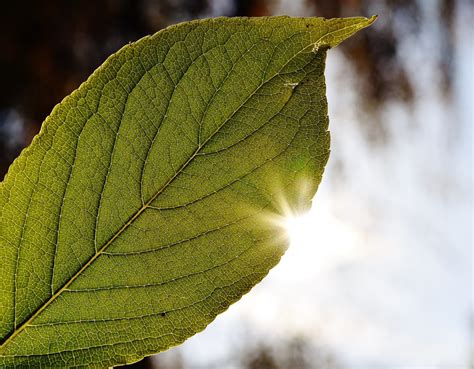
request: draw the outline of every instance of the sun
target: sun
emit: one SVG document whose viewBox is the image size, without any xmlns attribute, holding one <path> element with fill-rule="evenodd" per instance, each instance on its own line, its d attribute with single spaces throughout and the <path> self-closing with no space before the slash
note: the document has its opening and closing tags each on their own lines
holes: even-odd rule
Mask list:
<svg viewBox="0 0 474 369">
<path fill-rule="evenodd" d="M 346 263 L 352 262 L 362 254 L 363 248 L 363 235 L 351 224 L 336 215 L 328 199 L 324 196 L 318 196 L 311 209 L 306 213 L 297 215 L 291 214 L 286 215 L 282 222 L 290 244 L 287 254 L 283 261 L 289 269 L 300 270 L 305 268 L 310 272 L 332 269 Z"/>
</svg>

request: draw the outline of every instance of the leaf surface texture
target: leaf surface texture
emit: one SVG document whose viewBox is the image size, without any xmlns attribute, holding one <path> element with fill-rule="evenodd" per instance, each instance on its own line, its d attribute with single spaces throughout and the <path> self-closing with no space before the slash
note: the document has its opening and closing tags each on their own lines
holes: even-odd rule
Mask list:
<svg viewBox="0 0 474 369">
<path fill-rule="evenodd" d="M 87 81 L 55 107 L 31 145 L 15 160 L 0 187 L 0 367 L 104 367 L 131 362 L 178 344 L 206 327 L 215 317 L 262 279 L 277 264 L 288 243 L 274 219 L 284 216 L 282 202 L 297 210 L 308 207 L 319 183 L 329 154 L 329 138 L 324 76 L 325 51 L 374 21 L 364 18 L 338 19 L 272 17 L 264 18 L 219 18 L 178 24 L 129 45 L 112 55 Z"/>
</svg>

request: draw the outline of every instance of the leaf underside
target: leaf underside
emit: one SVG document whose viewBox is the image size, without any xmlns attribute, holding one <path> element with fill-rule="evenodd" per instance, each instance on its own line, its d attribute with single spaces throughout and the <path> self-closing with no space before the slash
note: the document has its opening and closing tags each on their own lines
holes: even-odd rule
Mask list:
<svg viewBox="0 0 474 369">
<path fill-rule="evenodd" d="M 269 17 L 265 18 L 220 18 L 181 23 L 126 46 L 112 56 L 80 87 L 56 106 L 31 144 L 12 165 L 0 188 L 0 367 L 106 367 L 135 361 L 178 344 L 206 327 L 218 315 L 260 281 L 279 260 L 288 243 L 275 219 L 284 215 L 285 204 L 296 210 L 309 207 L 330 152 L 324 76 L 325 51 L 373 22 L 373 18 L 322 19 L 316 18 Z"/>
</svg>

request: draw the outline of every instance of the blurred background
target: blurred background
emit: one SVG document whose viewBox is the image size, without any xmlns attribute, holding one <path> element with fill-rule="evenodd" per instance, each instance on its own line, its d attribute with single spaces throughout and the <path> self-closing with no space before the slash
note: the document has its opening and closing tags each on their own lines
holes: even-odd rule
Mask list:
<svg viewBox="0 0 474 369">
<path fill-rule="evenodd" d="M 216 16 L 259 16 L 280 14 L 333 17 L 379 14 L 378 22 L 329 53 L 326 73 L 332 136 L 332 154 L 311 212 L 289 222 L 292 245 L 283 260 L 266 279 L 201 333 L 180 346 L 131 366 L 136 368 L 187 369 L 459 369 L 474 368 L 473 273 L 472 231 L 474 62 L 473 53 L 473 1 L 435 0 L 140 0 L 50 1 L 10 1 L 2 3 L 0 18 L 0 174 L 2 179 L 12 161 L 34 136 L 53 107 L 90 75 L 109 55 L 127 43 L 179 21 Z"/>
</svg>

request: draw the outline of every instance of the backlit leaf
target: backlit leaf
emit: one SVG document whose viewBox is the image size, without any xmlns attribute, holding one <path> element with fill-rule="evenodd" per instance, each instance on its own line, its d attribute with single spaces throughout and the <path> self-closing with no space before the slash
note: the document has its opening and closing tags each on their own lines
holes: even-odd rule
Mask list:
<svg viewBox="0 0 474 369">
<path fill-rule="evenodd" d="M 320 181 L 330 151 L 324 76 L 325 52 L 374 20 L 363 18 L 338 19 L 273 17 L 265 18 L 221 18 L 182 23 L 130 44 L 111 56 L 90 78 L 55 108 L 32 143 L 13 164 L 0 187 L 0 367 L 105 367 L 133 361 L 176 345 L 205 328 L 218 315 L 260 281 L 279 260 L 289 242 L 278 222 L 289 208 L 294 212 L 308 207 Z"/>
</svg>

